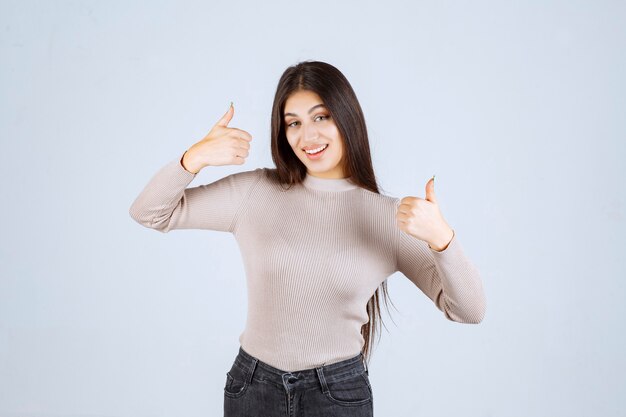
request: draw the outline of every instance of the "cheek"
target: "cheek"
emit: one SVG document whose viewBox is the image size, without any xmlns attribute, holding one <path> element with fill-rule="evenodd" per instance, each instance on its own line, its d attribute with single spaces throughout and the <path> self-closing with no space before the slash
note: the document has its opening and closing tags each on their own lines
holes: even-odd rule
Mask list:
<svg viewBox="0 0 626 417">
<path fill-rule="evenodd" d="M 325 135 L 333 138 L 337 138 L 339 136 L 339 132 L 337 126 L 333 123 L 329 123 L 325 125 L 324 129 L 324 133 Z"/>
<path fill-rule="evenodd" d="M 338 142 L 336 147 L 337 149 L 336 156 L 337 154 L 337 160 L 341 160 L 343 157 L 343 152 L 342 145 L 339 143 Z"/>
<path fill-rule="evenodd" d="M 343 154 L 343 148 L 344 144 L 339 131 L 336 126 L 332 126 L 331 128 L 330 126 L 326 136 L 333 139 L 332 143 L 333 143 L 335 150 L 336 154 L 341 155 Z"/>
<path fill-rule="evenodd" d="M 338 129 L 335 124 L 330 124 L 325 128 L 324 132 L 324 136 L 331 138 L 333 143 L 336 144 L 341 144 L 342 140 L 340 133 Z"/>
<path fill-rule="evenodd" d="M 294 148 L 296 145 L 297 141 L 296 139 L 292 134 L 286 133 L 286 137 L 289 144 L 292 149 L 296 149 Z"/>
</svg>

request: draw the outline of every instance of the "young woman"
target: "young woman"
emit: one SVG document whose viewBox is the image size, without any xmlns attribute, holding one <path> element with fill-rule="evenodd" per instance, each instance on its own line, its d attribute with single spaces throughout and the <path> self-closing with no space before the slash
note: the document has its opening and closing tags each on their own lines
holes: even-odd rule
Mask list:
<svg viewBox="0 0 626 417">
<path fill-rule="evenodd" d="M 228 126 L 234 114 L 233 104 L 205 137 L 159 170 L 132 204 L 130 214 L 139 224 L 164 232 L 176 229 L 205 229 L 232 233 L 240 248 L 247 276 L 248 306 L 246 326 L 239 338 L 240 348 L 226 377 L 224 389 L 224 416 L 373 416 L 373 395 L 367 368 L 372 341 L 380 315 L 379 286 L 387 297 L 386 278 L 398 270 L 413 282 L 450 320 L 462 323 L 481 323 L 485 310 L 485 298 L 479 272 L 466 256 L 454 231 L 443 218 L 434 191 L 434 176 L 426 184 L 425 199 L 409 196 L 400 199 L 380 194 L 373 169 L 364 115 L 350 83 L 338 69 L 324 62 L 305 61 L 288 68 L 280 78 L 274 100 L 271 123 L 271 152 L 276 168 L 259 168 L 232 174 L 211 183 L 191 188 L 186 188 L 200 170 L 208 166 L 243 164 L 249 153 L 252 136 L 244 130 Z"/>
</svg>

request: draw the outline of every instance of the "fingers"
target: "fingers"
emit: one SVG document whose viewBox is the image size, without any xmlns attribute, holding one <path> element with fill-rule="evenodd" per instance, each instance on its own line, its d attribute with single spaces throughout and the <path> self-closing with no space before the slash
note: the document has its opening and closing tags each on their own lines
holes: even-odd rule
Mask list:
<svg viewBox="0 0 626 417">
<path fill-rule="evenodd" d="M 412 208 L 416 203 L 417 198 L 419 197 L 408 196 L 406 197 L 405 197 L 400 200 L 400 204 L 398 206 L 398 211 L 402 212 L 406 212 Z"/>
<path fill-rule="evenodd" d="M 232 134 L 236 135 L 234 136 L 240 138 L 249 142 L 252 140 L 252 136 L 247 132 L 244 130 L 238 128 L 230 127 L 232 128 L 227 128 L 231 130 L 232 130 Z"/>
<path fill-rule="evenodd" d="M 241 144 L 237 149 L 241 151 L 243 151 L 247 152 L 250 150 L 250 146 L 248 142 L 242 141 L 244 142 L 240 142 Z"/>
</svg>

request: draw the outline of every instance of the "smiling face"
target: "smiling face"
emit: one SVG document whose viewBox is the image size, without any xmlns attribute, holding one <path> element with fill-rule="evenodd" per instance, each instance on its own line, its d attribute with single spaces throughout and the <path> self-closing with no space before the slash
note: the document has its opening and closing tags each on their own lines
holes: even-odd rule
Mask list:
<svg viewBox="0 0 626 417">
<path fill-rule="evenodd" d="M 343 140 L 337 127 L 328 110 L 317 93 L 307 90 L 301 90 L 293 93 L 286 101 L 284 117 L 285 131 L 287 139 L 294 152 L 307 169 L 307 174 L 323 178 L 346 178 L 345 174 L 341 164 L 343 156 Z M 320 151 L 314 154 L 308 154 L 306 151 Z"/>
</svg>

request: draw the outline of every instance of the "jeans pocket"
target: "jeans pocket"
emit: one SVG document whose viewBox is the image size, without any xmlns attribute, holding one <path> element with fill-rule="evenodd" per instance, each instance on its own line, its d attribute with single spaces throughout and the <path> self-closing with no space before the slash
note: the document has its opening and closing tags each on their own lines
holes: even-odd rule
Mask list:
<svg viewBox="0 0 626 417">
<path fill-rule="evenodd" d="M 372 401 L 372 389 L 364 373 L 360 373 L 343 380 L 330 383 L 327 384 L 328 390 L 326 393 L 327 398 L 334 403 L 344 406 L 359 406 L 368 403 Z"/>
<path fill-rule="evenodd" d="M 226 381 L 224 387 L 224 393 L 227 397 L 234 398 L 238 398 L 244 395 L 247 390 L 249 383 L 247 382 L 246 373 L 235 365 L 226 374 Z"/>
</svg>

